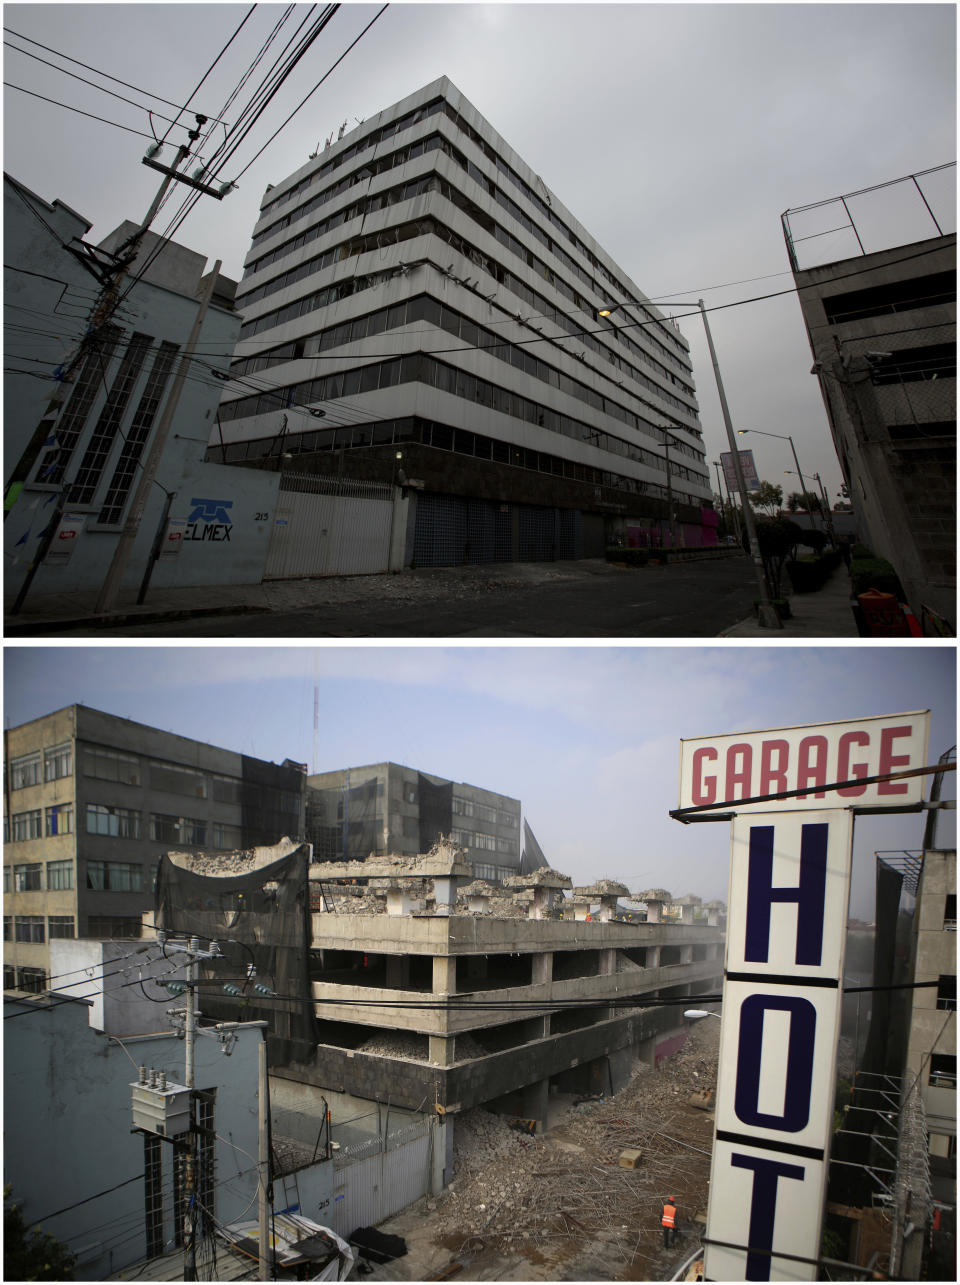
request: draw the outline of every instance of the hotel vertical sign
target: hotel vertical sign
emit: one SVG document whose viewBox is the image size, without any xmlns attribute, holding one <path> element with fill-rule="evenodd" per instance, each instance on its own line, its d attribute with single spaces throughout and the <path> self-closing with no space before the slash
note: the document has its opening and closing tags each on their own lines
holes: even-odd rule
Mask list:
<svg viewBox="0 0 960 1285">
<path fill-rule="evenodd" d="M 716 819 L 733 819 L 715 1134 L 706 1238 L 705 1278 L 714 1281 L 815 1280 L 828 1171 L 851 862 L 854 811 L 905 810 L 923 802 L 923 777 L 888 778 L 926 765 L 929 711 L 860 720 L 681 741 L 680 811 L 722 805 Z M 747 802 L 760 796 L 798 791 L 792 798 Z"/>
</svg>

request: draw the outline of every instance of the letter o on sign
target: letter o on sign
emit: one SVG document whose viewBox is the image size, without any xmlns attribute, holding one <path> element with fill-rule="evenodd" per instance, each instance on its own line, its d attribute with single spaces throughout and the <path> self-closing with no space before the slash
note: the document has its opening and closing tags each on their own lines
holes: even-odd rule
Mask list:
<svg viewBox="0 0 960 1285">
<path fill-rule="evenodd" d="M 758 993 L 748 996 L 741 1005 L 735 1096 L 735 1113 L 743 1123 L 754 1127 L 799 1133 L 809 1121 L 817 1015 L 814 1005 L 807 999 Z M 784 1107 L 783 1115 L 761 1112 L 759 1106 L 764 1017 L 768 1011 L 786 1011 L 790 1017 L 790 1028 L 786 1051 Z"/>
</svg>

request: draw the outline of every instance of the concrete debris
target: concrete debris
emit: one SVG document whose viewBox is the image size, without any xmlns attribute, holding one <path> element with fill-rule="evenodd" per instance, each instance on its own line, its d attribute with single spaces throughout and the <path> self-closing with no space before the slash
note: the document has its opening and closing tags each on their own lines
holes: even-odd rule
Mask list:
<svg viewBox="0 0 960 1285">
<path fill-rule="evenodd" d="M 613 896 L 629 896 L 629 890 L 624 884 L 608 879 L 601 879 L 588 886 L 573 889 L 575 895 L 587 898 L 593 898 Z"/>
<path fill-rule="evenodd" d="M 603 1263 L 603 1279 L 665 1280 L 695 1245 L 694 1215 L 706 1207 L 713 1117 L 686 1104 L 692 1091 L 715 1087 L 719 1022 L 694 1025 L 683 1049 L 656 1069 L 640 1064 L 622 1092 L 573 1107 L 573 1094 L 550 1095 L 550 1128 L 536 1137 L 514 1131 L 509 1118 L 478 1109 L 454 1116 L 453 1183 L 438 1197 L 426 1198 L 384 1225 L 421 1247 L 424 1255 L 470 1256 L 472 1279 L 597 1280 L 597 1264 Z M 669 1193 L 678 1197 L 679 1233 L 677 1247 L 664 1251 L 659 1221 L 663 1197 Z M 621 1157 L 638 1156 L 637 1167 L 626 1167 Z M 409 1270 L 426 1260 L 413 1256 Z"/>
<path fill-rule="evenodd" d="M 656 888 L 634 894 L 628 899 L 632 902 L 657 901 L 667 903 L 671 903 L 673 900 L 672 894 L 665 889 L 660 888 Z"/>
<path fill-rule="evenodd" d="M 504 887 L 524 888 L 541 887 L 572 888 L 572 878 L 548 867 L 542 867 L 528 875 L 519 874 L 507 876 L 503 881 Z"/>
<path fill-rule="evenodd" d="M 357 1048 L 359 1052 L 420 1062 L 429 1062 L 428 1036 L 407 1032 L 378 1031 Z"/>
</svg>

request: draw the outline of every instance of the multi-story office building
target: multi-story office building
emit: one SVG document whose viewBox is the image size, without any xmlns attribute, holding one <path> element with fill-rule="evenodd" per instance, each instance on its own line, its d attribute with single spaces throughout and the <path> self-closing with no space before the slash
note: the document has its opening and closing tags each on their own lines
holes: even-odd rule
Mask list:
<svg viewBox="0 0 960 1285">
<path fill-rule="evenodd" d="M 464 848 L 475 877 L 497 882 L 519 870 L 521 858 L 521 801 L 475 786 L 454 782 L 401 765 L 387 762 L 312 775 L 307 779 L 307 834 L 313 845 L 315 860 L 363 860 L 372 855 L 412 856 L 426 852 L 442 834 Z"/>
<path fill-rule="evenodd" d="M 716 543 L 716 522 L 687 344 L 676 325 L 658 310 L 527 165 L 445 77 L 360 124 L 265 194 L 236 302 L 245 318 L 209 459 L 229 462 L 283 460 L 287 470 L 412 485 L 407 490 L 407 561 L 420 565 L 595 555 L 616 536 L 634 543 L 669 543 L 671 524 L 679 544 Z"/>
<path fill-rule="evenodd" d="M 278 765 L 76 705 L 6 731 L 4 891 L 4 988 L 40 992 L 48 985 L 48 942 L 54 938 L 118 938 L 140 936 L 142 912 L 153 907 L 155 858 L 169 849 L 228 851 L 302 835 L 304 767 L 288 761 Z"/>
</svg>

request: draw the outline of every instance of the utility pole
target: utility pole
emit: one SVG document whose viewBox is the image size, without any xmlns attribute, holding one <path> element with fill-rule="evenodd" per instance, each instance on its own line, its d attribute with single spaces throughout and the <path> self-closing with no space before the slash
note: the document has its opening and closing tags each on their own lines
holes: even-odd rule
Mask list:
<svg viewBox="0 0 960 1285">
<path fill-rule="evenodd" d="M 186 1019 L 185 1036 L 185 1084 L 189 1092 L 190 1126 L 184 1178 L 184 1238 L 185 1250 L 184 1281 L 196 1281 L 197 1177 L 197 1137 L 195 1099 L 195 1076 L 194 1059 L 196 1032 L 196 963 L 199 941 L 197 937 L 191 937 L 189 944 L 190 958 L 187 967 Z"/>
<path fill-rule="evenodd" d="M 258 1134 L 259 1192 L 258 1218 L 259 1232 L 259 1280 L 270 1280 L 273 1254 L 270 1238 L 270 1222 L 268 1214 L 268 1198 L 270 1179 L 270 1165 L 268 1119 L 267 1054 L 266 1031 L 262 1030 L 258 1053 Z"/>
<path fill-rule="evenodd" d="M 698 300 L 715 375 L 719 398 L 739 491 L 745 526 L 759 594 L 759 618 L 762 626 L 774 629 L 782 629 L 783 625 L 770 599 L 752 511 L 749 502 L 734 432 L 703 299 Z"/>
</svg>

